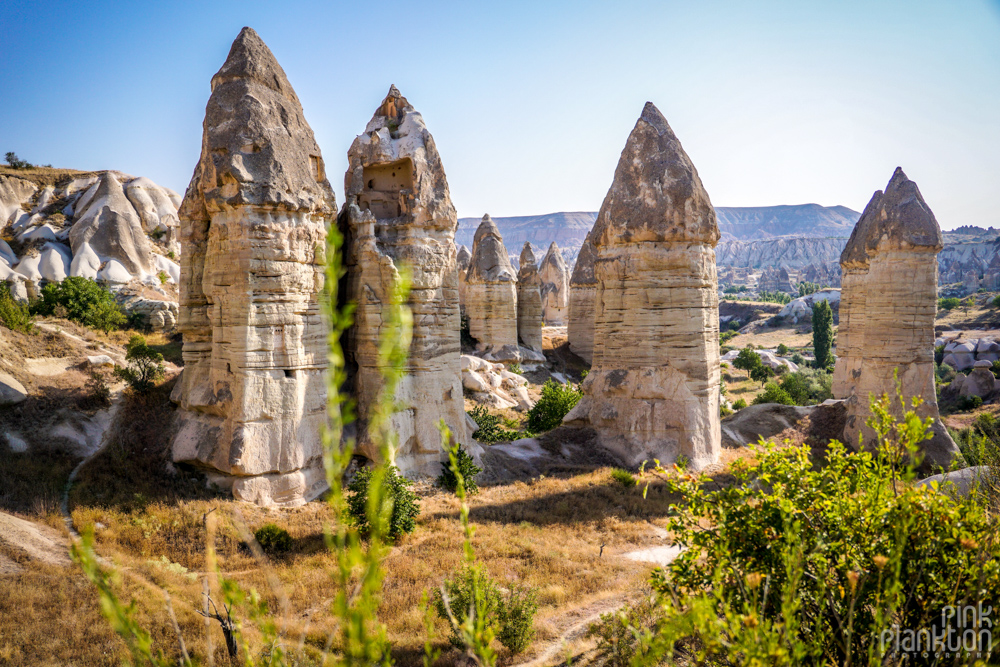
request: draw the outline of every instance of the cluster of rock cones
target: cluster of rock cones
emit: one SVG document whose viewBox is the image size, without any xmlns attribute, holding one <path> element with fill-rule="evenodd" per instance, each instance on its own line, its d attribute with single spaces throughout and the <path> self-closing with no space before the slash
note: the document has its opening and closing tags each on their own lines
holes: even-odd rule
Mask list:
<svg viewBox="0 0 1000 667">
<path fill-rule="evenodd" d="M 184 335 L 185 370 L 175 392 L 182 423 L 173 444 L 173 458 L 212 470 L 214 482 L 230 487 L 236 497 L 266 505 L 298 505 L 324 490 L 320 433 L 325 414 L 326 330 L 318 308 L 324 280 L 324 238 L 333 224 L 343 233 L 344 299 L 357 305 L 354 324 L 345 337 L 348 387 L 358 402 L 359 452 L 373 459 L 379 454 L 365 436 L 369 413 L 382 388 L 377 343 L 387 332 L 382 310 L 404 265 L 410 273 L 413 339 L 391 426 L 399 438 L 393 460 L 407 475 L 437 474 L 442 453 L 438 424 L 444 421 L 456 441 L 473 447 L 464 411 L 460 361 L 460 303 L 464 303 L 473 337 L 494 362 L 541 357 L 541 324 L 568 324 L 571 346 L 593 366 L 583 385 L 584 396 L 565 423 L 594 430 L 601 445 L 629 465 L 655 459 L 667 464 L 684 456 L 696 469 L 718 461 L 720 450 L 719 324 L 715 248 L 720 236 L 715 211 L 694 166 L 662 114 L 648 102 L 627 141 L 610 188 L 571 278 L 557 247 L 537 266 L 530 245 L 522 253 L 516 274 L 490 216 L 483 217 L 472 252 L 460 257 L 453 241 L 458 222 L 440 157 L 421 116 L 394 86 L 350 149 L 344 205 L 338 210 L 319 149 L 295 93 L 271 52 L 252 29 L 244 28 L 215 78 L 205 116 L 202 152 L 180 209 L 181 268 L 180 329 Z M 940 230 L 913 184 L 898 170 L 885 194 L 877 192 L 844 255 L 858 277 L 852 292 L 845 279 L 849 340 L 838 366 L 838 392 L 851 397 L 854 429 L 861 418 L 861 392 L 888 390 L 892 367 L 903 366 L 904 391 L 923 394 L 926 414 L 936 414 L 930 342 L 933 338 L 935 249 L 940 247 Z M 863 286 L 896 270 L 906 270 L 905 295 L 884 293 L 865 306 Z"/>
</svg>

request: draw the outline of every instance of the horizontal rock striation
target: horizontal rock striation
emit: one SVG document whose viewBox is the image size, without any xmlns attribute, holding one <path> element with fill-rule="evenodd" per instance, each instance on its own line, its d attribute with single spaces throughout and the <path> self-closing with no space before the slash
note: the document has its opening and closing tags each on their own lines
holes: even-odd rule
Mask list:
<svg viewBox="0 0 1000 667">
<path fill-rule="evenodd" d="M 594 267 L 596 255 L 595 249 L 589 235 L 582 246 L 570 280 L 568 332 L 568 340 L 571 351 L 588 363 L 592 363 L 594 339 L 594 305 L 597 288 L 597 280 Z"/>
</svg>

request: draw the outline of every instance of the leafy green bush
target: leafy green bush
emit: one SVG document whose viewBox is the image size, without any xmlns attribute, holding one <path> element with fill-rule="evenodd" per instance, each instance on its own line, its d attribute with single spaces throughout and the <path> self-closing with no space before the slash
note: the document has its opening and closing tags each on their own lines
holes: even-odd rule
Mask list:
<svg viewBox="0 0 1000 667">
<path fill-rule="evenodd" d="M 269 523 L 256 530 L 254 534 L 254 538 L 259 544 L 264 552 L 273 556 L 282 554 L 291 551 L 293 544 L 292 538 L 286 530 L 273 523 Z"/>
<path fill-rule="evenodd" d="M 543 386 L 540 399 L 529 412 L 526 424 L 527 429 L 533 433 L 541 433 L 552 429 L 560 425 L 564 416 L 576 405 L 582 396 L 582 392 L 575 386 L 571 384 L 562 384 L 550 379 Z"/>
<path fill-rule="evenodd" d="M 523 374 L 523 370 L 519 363 L 511 362 L 508 366 L 508 371 L 515 374 L 522 375 Z"/>
<path fill-rule="evenodd" d="M 795 402 L 789 394 L 777 384 L 773 382 L 767 382 L 764 387 L 764 391 L 757 395 L 753 400 L 753 405 L 762 404 L 773 403 L 789 405 L 795 405 Z"/>
<path fill-rule="evenodd" d="M 504 594 L 482 564 L 465 562 L 452 578 L 445 580 L 443 588 L 435 593 L 434 604 L 438 616 L 452 624 L 452 632 L 448 640 L 453 646 L 463 646 L 463 641 L 455 626 L 465 624 L 471 608 L 479 619 L 484 619 L 490 635 L 494 636 L 513 654 L 519 653 L 529 646 L 535 634 L 533 622 L 538 606 L 536 589 L 516 583 Z"/>
<path fill-rule="evenodd" d="M 1000 308 L 1000 295 L 999 295 L 995 297 L 994 297 L 991 302 L 993 307 L 995 307 Z"/>
<path fill-rule="evenodd" d="M 65 309 L 67 318 L 87 326 L 107 332 L 121 327 L 126 321 L 126 317 L 111 292 L 105 289 L 92 280 L 80 277 L 68 277 L 59 283 L 49 283 L 43 288 L 41 298 L 32 305 L 31 313 L 46 316 L 52 316 L 58 307 Z"/>
<path fill-rule="evenodd" d="M 385 467 L 385 472 L 381 482 L 385 491 L 385 498 L 392 506 L 387 535 L 392 541 L 415 530 L 415 518 L 421 513 L 417 496 L 410 488 L 414 483 L 402 476 L 396 466 L 389 465 Z M 370 486 L 374 478 L 374 468 L 361 467 L 347 488 L 349 493 L 346 502 L 349 515 L 361 534 L 367 534 L 371 528 L 368 518 L 367 506 Z"/>
<path fill-rule="evenodd" d="M 626 606 L 615 612 L 601 614 L 599 621 L 590 625 L 586 636 L 596 638 L 597 650 L 605 660 L 605 664 L 611 667 L 630 667 L 637 653 L 645 654 L 649 650 L 640 643 L 640 634 L 654 629 L 659 613 L 655 598 L 648 597 L 637 603 Z"/>
<path fill-rule="evenodd" d="M 791 300 L 791 296 L 784 292 L 776 291 L 774 292 L 764 291 L 759 292 L 759 301 L 780 304 L 788 304 Z"/>
<path fill-rule="evenodd" d="M 959 402 L 959 409 L 965 411 L 973 410 L 982 406 L 983 400 L 980 396 L 973 395 L 960 397 Z"/>
<path fill-rule="evenodd" d="M 736 331 L 731 330 L 728 330 L 720 332 L 720 344 L 723 345 L 727 343 L 731 340 L 737 335 L 738 335 Z"/>
<path fill-rule="evenodd" d="M 19 158 L 14 152 L 7 152 L 5 155 L 5 159 L 7 163 L 11 168 L 19 170 L 24 169 L 30 169 L 34 167 L 32 164 Z"/>
<path fill-rule="evenodd" d="M 485 406 L 479 405 L 466 413 L 477 423 L 478 430 L 472 434 L 474 439 L 487 444 L 516 440 L 520 437 L 520 433 L 504 428 L 502 416 L 491 414 Z"/>
<path fill-rule="evenodd" d="M 695 648 L 689 664 L 715 664 L 739 658 L 734 664 L 846 664 L 853 655 L 856 664 L 881 665 L 891 648 L 879 643 L 895 629 L 931 629 L 946 608 L 996 607 L 1000 582 L 1000 546 L 991 517 L 979 504 L 899 483 L 913 479 L 912 468 L 895 466 L 900 451 L 912 452 L 928 434 L 930 423 L 909 410 L 899 423 L 891 418 L 889 397 L 873 400 L 871 425 L 879 435 L 878 453 L 848 451 L 840 442 L 830 442 L 824 467 L 815 468 L 808 447 L 776 448 L 772 443 L 759 451 L 759 463 L 733 466 L 737 484 L 708 491 L 707 478 L 672 478 L 669 489 L 687 499 L 668 526 L 678 544 L 687 548 L 667 568 L 653 572 L 653 586 L 660 595 L 664 617 L 650 645 L 650 664 L 673 655 L 679 641 Z"/>
<path fill-rule="evenodd" d="M 798 287 L 799 297 L 804 296 L 815 293 L 821 289 L 820 285 L 818 283 L 806 281 L 798 283 Z"/>
<path fill-rule="evenodd" d="M 723 402 L 720 402 L 719 407 L 719 413 L 720 417 L 726 417 L 733 414 L 733 410 L 729 407 Z"/>
<path fill-rule="evenodd" d="M 631 488 L 636 486 L 638 482 L 634 475 L 630 472 L 624 469 L 614 468 L 611 472 L 612 479 L 624 488 Z"/>
<path fill-rule="evenodd" d="M 456 454 L 458 471 L 464 482 L 466 492 L 471 495 L 477 494 L 479 489 L 474 478 L 483 470 L 476 465 L 472 456 L 467 453 L 463 447 L 459 446 Z M 457 492 L 458 478 L 449 462 L 442 462 L 442 471 L 437 480 L 438 485 L 453 493 Z"/>
<path fill-rule="evenodd" d="M 141 395 L 147 393 L 155 386 L 155 382 L 165 376 L 165 369 L 162 354 L 149 348 L 144 337 L 138 334 L 133 334 L 126 347 L 126 367 L 115 366 L 114 374 L 118 377 L 128 383 L 133 390 Z"/>
<path fill-rule="evenodd" d="M 28 305 L 17 302 L 11 294 L 9 284 L 4 281 L 0 281 L 0 321 L 3 325 L 12 330 L 24 333 L 30 333 L 33 329 L 33 324 Z"/>
<path fill-rule="evenodd" d="M 776 351 L 778 355 L 783 357 L 788 355 L 790 350 L 783 342 L 777 346 Z"/>
<path fill-rule="evenodd" d="M 751 379 L 756 382 L 760 382 L 762 386 L 766 383 L 768 379 L 775 376 L 775 370 L 762 363 L 761 364 L 751 369 L 750 374 Z"/>
<path fill-rule="evenodd" d="M 762 361 L 760 355 L 753 350 L 751 345 L 742 348 L 732 363 L 734 368 L 745 371 L 749 379 L 751 375 L 752 370 L 762 365 Z"/>
<path fill-rule="evenodd" d="M 958 307 L 961 303 L 960 299 L 953 297 L 939 299 L 938 304 L 938 308 L 943 310 L 950 311 Z"/>
<path fill-rule="evenodd" d="M 789 395 L 796 405 L 814 405 L 822 402 L 832 397 L 832 374 L 825 370 L 802 367 L 800 370 L 784 375 L 777 384 Z"/>
<path fill-rule="evenodd" d="M 791 356 L 790 360 L 798 366 L 802 366 L 805 362 L 805 360 L 801 354 L 796 353 Z"/>
<path fill-rule="evenodd" d="M 738 411 L 739 410 L 747 407 L 747 403 L 745 399 L 741 397 L 736 401 L 732 405 L 733 409 Z"/>
</svg>

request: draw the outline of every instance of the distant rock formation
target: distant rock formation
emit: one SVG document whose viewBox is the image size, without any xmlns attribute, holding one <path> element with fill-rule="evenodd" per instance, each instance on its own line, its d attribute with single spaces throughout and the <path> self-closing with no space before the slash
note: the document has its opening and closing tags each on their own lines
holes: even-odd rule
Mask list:
<svg viewBox="0 0 1000 667">
<path fill-rule="evenodd" d="M 597 287 L 597 282 L 594 265 L 595 259 L 595 249 L 589 233 L 582 247 L 570 280 L 568 339 L 570 350 L 589 363 L 592 363 L 594 331 L 594 303 Z"/>
<path fill-rule="evenodd" d="M 519 268 L 517 280 L 517 329 L 519 344 L 541 354 L 543 350 L 542 325 L 542 305 L 538 269 L 535 256 L 529 242 L 525 242 L 519 258 Z"/>
<path fill-rule="evenodd" d="M 499 352 L 504 347 L 511 348 L 512 354 L 511 359 L 516 359 L 518 342 L 517 297 L 517 278 L 498 230 L 489 215 L 484 215 L 475 236 L 471 259 L 466 278 L 466 308 L 470 334 L 477 342 L 477 351 L 482 354 Z"/>
<path fill-rule="evenodd" d="M 179 405 L 179 430 L 173 442 L 173 459 L 210 469 L 213 482 L 231 488 L 235 497 L 262 505 L 295 506 L 316 497 L 327 487 L 322 461 L 321 429 L 326 417 L 326 330 L 320 315 L 318 297 L 324 283 L 324 238 L 336 210 L 335 196 L 325 176 L 322 155 L 296 95 L 270 50 L 252 29 L 244 28 L 233 44 L 225 63 L 212 80 L 212 93 L 207 104 L 201 156 L 179 211 L 183 249 L 179 330 L 183 331 L 185 368 L 172 396 Z"/>
<path fill-rule="evenodd" d="M 714 247 L 720 238 L 715 212 L 695 168 L 663 115 L 648 102 L 628 139 L 590 238 L 597 252 L 593 366 L 583 384 L 584 397 L 563 421 L 568 424 L 588 425 L 597 432 L 601 444 L 631 465 L 655 458 L 666 464 L 685 457 L 696 470 L 716 461 L 720 453 L 720 402 L 719 315 Z"/>
<path fill-rule="evenodd" d="M 399 437 L 394 462 L 405 474 L 438 475 L 443 450 L 438 425 L 443 418 L 455 440 L 471 446 L 464 409 L 460 362 L 460 308 L 454 237 L 457 221 L 440 155 L 420 113 L 392 86 L 361 135 L 356 138 L 348 153 L 349 167 L 345 177 L 346 200 L 338 222 L 345 235 L 346 298 L 357 303 L 354 326 L 349 330 L 345 350 L 358 407 L 359 452 L 372 459 L 380 455 L 366 434 L 371 410 L 382 389 L 382 376 L 376 360 L 380 336 L 394 334 L 383 326 L 383 309 L 389 300 L 393 284 L 404 264 L 411 272 L 411 288 L 407 304 L 413 311 L 413 334 L 410 355 L 395 397 L 402 409 L 393 414 L 391 428 Z"/>
<path fill-rule="evenodd" d="M 462 313 L 464 314 L 465 310 L 465 292 L 466 276 L 471 260 L 472 255 L 468 247 L 462 245 L 458 247 L 456 258 L 458 277 L 459 300 Z"/>
<path fill-rule="evenodd" d="M 875 434 L 864 422 L 870 416 L 869 395 L 896 394 L 894 375 L 896 371 L 905 398 L 920 396 L 924 400 L 916 412 L 922 417 L 935 417 L 934 438 L 923 443 L 924 467 L 937 466 L 947 467 L 959 451 L 940 421 L 936 399 L 933 348 L 937 295 L 937 254 L 943 247 L 941 231 L 933 214 L 914 183 L 898 167 L 885 190 L 876 192 L 860 218 L 841 257 L 843 277 L 837 359 L 833 384 L 834 397 L 846 399 L 848 415 L 843 440 L 854 448 L 860 443 L 867 448 L 875 447 Z M 894 398 L 893 407 L 898 413 L 900 406 Z"/>
<path fill-rule="evenodd" d="M 764 270 L 758 280 L 758 291 L 779 292 L 793 293 L 788 272 L 785 268 L 775 268 L 771 267 Z"/>
<path fill-rule="evenodd" d="M 125 189 L 112 172 L 105 172 L 82 199 L 77 214 L 77 219 L 70 231 L 69 238 L 74 253 L 79 253 L 84 245 L 101 257 L 106 257 L 116 260 L 132 275 L 154 274 L 151 249 L 143 227 L 142 220 L 126 195 Z M 92 189 L 94 194 L 88 196 Z"/>
<path fill-rule="evenodd" d="M 568 319 L 569 293 L 569 286 L 570 272 L 557 244 L 553 241 L 550 245 L 540 264 L 539 269 L 540 288 L 542 300 L 543 319 L 546 326 L 566 326 Z"/>
</svg>

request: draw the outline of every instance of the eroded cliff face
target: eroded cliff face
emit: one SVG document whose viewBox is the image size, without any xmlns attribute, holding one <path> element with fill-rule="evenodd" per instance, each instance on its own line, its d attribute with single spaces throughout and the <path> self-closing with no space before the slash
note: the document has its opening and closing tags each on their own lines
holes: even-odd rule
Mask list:
<svg viewBox="0 0 1000 667">
<path fill-rule="evenodd" d="M 720 238 L 715 213 L 695 168 L 663 116 L 648 102 L 624 148 L 614 178 L 590 237 L 596 250 L 595 271 L 596 284 L 593 365 L 583 385 L 584 397 L 566 418 L 566 423 L 591 426 L 597 432 L 601 444 L 632 465 L 653 458 L 669 464 L 684 455 L 696 469 L 716 461 L 720 453 L 718 303 L 714 247 Z"/>
<path fill-rule="evenodd" d="M 568 316 L 570 271 L 557 244 L 552 241 L 539 266 L 539 275 L 544 323 L 548 326 L 563 326 L 567 324 Z"/>
<path fill-rule="evenodd" d="M 212 93 L 206 109 L 201 156 L 179 211 L 182 251 L 179 329 L 183 332 L 185 369 L 172 397 L 179 405 L 179 430 L 173 442 L 173 459 L 206 467 L 215 483 L 231 487 L 235 497 L 262 505 L 294 506 L 318 496 L 326 487 L 320 435 L 325 416 L 326 329 L 321 319 L 318 298 L 324 284 L 324 237 L 336 211 L 335 196 L 325 176 L 322 157 L 298 99 L 273 54 L 254 31 L 245 27 L 233 44 L 225 64 L 212 79 Z"/>
<path fill-rule="evenodd" d="M 403 406 L 392 418 L 391 430 L 398 435 L 398 448 L 393 454 L 394 463 L 407 475 L 438 475 L 442 456 L 439 422 L 443 419 L 457 441 L 472 445 L 467 432 L 461 381 L 459 286 L 454 239 L 458 216 L 451 201 L 444 169 L 433 139 L 421 116 L 393 85 L 362 134 L 355 139 L 348 153 L 349 168 L 345 176 L 346 202 L 338 221 L 345 238 L 345 267 L 348 271 L 346 298 L 357 303 L 354 326 L 349 330 L 345 351 L 358 404 L 359 452 L 373 459 L 380 455 L 367 434 L 367 424 L 384 383 L 378 364 L 378 345 L 381 335 L 393 335 L 383 324 L 382 312 L 403 266 L 410 273 L 411 285 L 407 304 L 413 311 L 413 334 L 410 355 L 395 398 Z"/>
<path fill-rule="evenodd" d="M 959 451 L 938 419 L 933 358 L 934 325 L 937 303 L 937 254 L 943 247 L 942 235 L 936 219 L 914 183 L 898 167 L 885 190 L 876 192 L 859 220 L 841 257 L 843 280 L 837 362 L 833 384 L 835 398 L 846 398 L 848 419 L 843 439 L 852 446 L 876 447 L 876 434 L 864 423 L 870 415 L 869 395 L 896 394 L 895 373 L 905 397 L 921 396 L 924 401 L 917 410 L 920 417 L 935 417 L 934 439 L 923 442 L 924 466 L 948 466 Z M 893 409 L 902 416 L 898 401 L 893 401 Z"/>
<path fill-rule="evenodd" d="M 542 305 L 538 269 L 535 256 L 529 242 L 526 241 L 519 257 L 519 268 L 517 282 L 517 331 L 520 345 L 539 353 L 543 352 L 542 323 Z"/>
<path fill-rule="evenodd" d="M 594 305 L 597 287 L 595 268 L 596 252 L 589 233 L 582 246 L 570 280 L 568 339 L 571 350 L 588 363 L 592 363 L 594 334 Z"/>
</svg>

